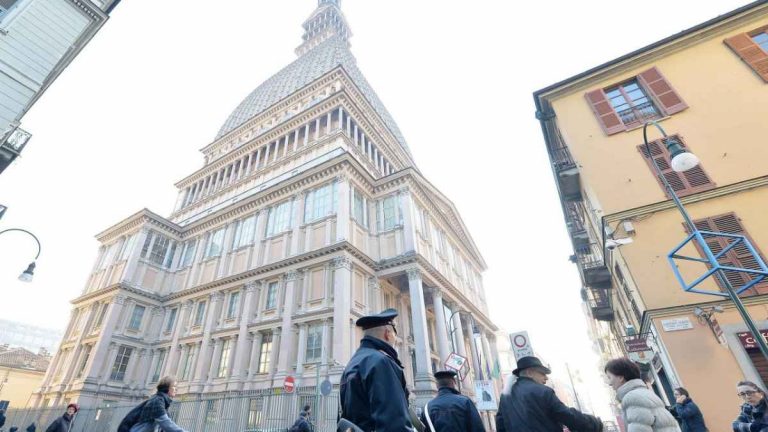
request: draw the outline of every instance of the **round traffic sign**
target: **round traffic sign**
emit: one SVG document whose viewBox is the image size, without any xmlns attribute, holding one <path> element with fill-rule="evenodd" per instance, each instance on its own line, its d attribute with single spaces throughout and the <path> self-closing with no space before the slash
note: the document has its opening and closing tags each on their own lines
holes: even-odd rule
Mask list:
<svg viewBox="0 0 768 432">
<path fill-rule="evenodd" d="M 516 347 L 521 348 L 526 346 L 527 344 L 527 339 L 524 335 L 520 334 L 518 334 L 513 338 L 513 342 Z"/>
<path fill-rule="evenodd" d="M 286 376 L 284 383 L 284 389 L 286 393 L 293 393 L 293 392 L 295 388 L 295 380 L 293 376 Z"/>
<path fill-rule="evenodd" d="M 321 384 L 320 389 L 321 393 L 323 396 L 327 396 L 331 393 L 332 387 L 332 385 L 330 381 L 326 378 Z"/>
</svg>

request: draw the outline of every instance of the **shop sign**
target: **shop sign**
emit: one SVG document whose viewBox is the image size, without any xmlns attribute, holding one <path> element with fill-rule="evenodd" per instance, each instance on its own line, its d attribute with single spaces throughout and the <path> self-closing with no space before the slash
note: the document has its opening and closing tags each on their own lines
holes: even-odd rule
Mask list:
<svg viewBox="0 0 768 432">
<path fill-rule="evenodd" d="M 759 347 L 757 342 L 751 332 L 744 332 L 736 334 L 738 337 L 742 345 L 745 349 L 753 349 Z M 766 341 L 768 341 L 768 330 L 761 330 L 761 334 Z"/>
</svg>

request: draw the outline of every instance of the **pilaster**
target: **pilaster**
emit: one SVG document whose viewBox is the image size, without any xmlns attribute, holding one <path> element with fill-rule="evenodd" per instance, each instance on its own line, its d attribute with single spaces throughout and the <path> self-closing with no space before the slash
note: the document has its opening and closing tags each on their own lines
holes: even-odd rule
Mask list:
<svg viewBox="0 0 768 432">
<path fill-rule="evenodd" d="M 414 379 L 415 383 L 415 393 L 418 406 L 424 406 L 434 395 L 436 388 L 434 379 L 432 375 L 426 316 L 426 310 L 423 291 L 423 285 L 421 271 L 417 268 L 412 268 L 407 270 L 413 324 L 416 367 Z"/>
</svg>

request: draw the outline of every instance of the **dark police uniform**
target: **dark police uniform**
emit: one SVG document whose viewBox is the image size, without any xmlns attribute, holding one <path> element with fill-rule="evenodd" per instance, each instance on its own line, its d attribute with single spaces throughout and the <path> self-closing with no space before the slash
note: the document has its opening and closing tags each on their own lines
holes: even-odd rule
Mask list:
<svg viewBox="0 0 768 432">
<path fill-rule="evenodd" d="M 413 430 L 408 408 L 408 393 L 402 365 L 394 348 L 384 341 L 370 336 L 365 336 L 361 341 L 360 346 L 350 360 L 343 373 L 340 383 L 341 417 L 350 421 L 366 432 L 404 432 Z M 357 326 L 367 329 L 389 324 L 399 314 L 393 309 L 387 309 L 379 314 L 363 317 L 356 322 Z"/>
<path fill-rule="evenodd" d="M 430 419 L 435 430 L 431 432 L 472 432 L 485 430 L 482 420 L 476 407 L 472 400 L 451 387 L 441 387 L 438 392 L 437 396 L 424 407 L 428 409 Z M 436 379 L 451 378 L 456 378 L 456 372 L 450 371 L 439 371 L 434 374 Z M 426 426 L 427 430 L 432 430 L 427 422 L 425 409 L 421 416 L 421 420 Z"/>
</svg>

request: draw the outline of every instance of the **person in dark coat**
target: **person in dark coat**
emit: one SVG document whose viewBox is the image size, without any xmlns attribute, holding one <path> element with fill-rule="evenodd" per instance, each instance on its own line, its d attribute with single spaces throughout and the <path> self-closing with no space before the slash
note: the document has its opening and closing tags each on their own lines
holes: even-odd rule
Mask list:
<svg viewBox="0 0 768 432">
<path fill-rule="evenodd" d="M 302 411 L 297 419 L 293 425 L 289 430 L 289 432 L 311 432 L 311 428 L 309 423 L 307 419 L 308 415 L 307 411 Z"/>
<path fill-rule="evenodd" d="M 761 432 L 768 429 L 768 405 L 766 402 L 766 392 L 756 384 L 749 381 L 742 381 L 737 384 L 737 393 L 745 403 L 742 405 L 740 414 L 732 425 L 734 432 Z"/>
<path fill-rule="evenodd" d="M 77 404 L 72 403 L 68 405 L 65 414 L 55 420 L 50 424 L 46 430 L 46 432 L 69 432 L 72 426 L 71 425 L 75 415 L 79 408 Z"/>
<path fill-rule="evenodd" d="M 432 432 L 471 432 L 484 430 L 483 422 L 473 401 L 456 390 L 456 379 L 457 373 L 453 371 L 439 371 L 434 374 L 438 385 L 438 393 L 436 397 L 427 403 L 421 415 L 421 422 L 426 426 L 426 430 Z M 430 422 L 434 429 L 430 427 Z"/>
<path fill-rule="evenodd" d="M 408 392 L 402 365 L 393 346 L 396 339 L 397 331 L 393 321 L 399 313 L 393 309 L 388 309 L 376 315 L 365 316 L 357 320 L 356 325 L 364 330 L 364 336 L 358 349 L 348 363 L 341 377 L 340 388 L 341 418 L 348 420 L 366 432 L 404 432 L 413 430 L 408 404 Z"/>
<path fill-rule="evenodd" d="M 18 432 L 18 427 L 16 426 L 12 426 L 9 430 L 9 432 Z"/>
<path fill-rule="evenodd" d="M 582 432 L 601 432 L 603 427 L 602 422 L 599 418 L 582 413 L 575 409 L 566 407 L 557 397 L 552 389 L 544 385 L 548 380 L 547 375 L 551 373 L 550 369 L 544 366 L 538 358 L 531 356 L 520 358 L 513 373 L 517 378 L 516 382 L 502 394 L 496 417 L 496 432 L 563 432 L 563 426 L 567 426 L 571 430 Z"/>
<path fill-rule="evenodd" d="M 5 411 L 6 410 L 0 409 L 0 428 L 2 428 L 5 424 L 6 420 Z"/>
<path fill-rule="evenodd" d="M 36 425 L 34 422 L 30 424 L 26 429 L 27 432 L 36 432 Z"/>
<path fill-rule="evenodd" d="M 682 432 L 706 432 L 708 431 L 702 414 L 700 410 L 690 397 L 689 392 L 684 388 L 680 387 L 675 389 L 674 394 L 676 401 L 674 409 L 680 422 Z"/>
</svg>

